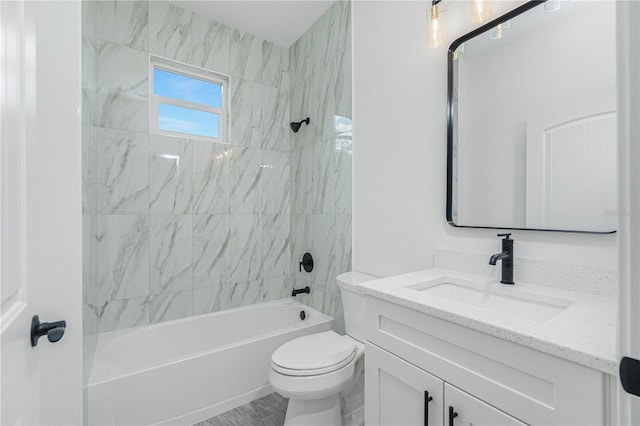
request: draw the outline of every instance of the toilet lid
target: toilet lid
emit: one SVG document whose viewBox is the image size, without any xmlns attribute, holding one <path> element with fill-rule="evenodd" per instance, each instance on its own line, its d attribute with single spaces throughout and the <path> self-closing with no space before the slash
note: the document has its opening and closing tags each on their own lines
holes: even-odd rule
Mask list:
<svg viewBox="0 0 640 426">
<path fill-rule="evenodd" d="M 272 364 L 275 370 L 288 375 L 309 375 L 322 374 L 337 370 L 352 361 L 355 357 L 357 348 L 353 341 L 332 331 L 328 331 L 294 339 L 280 346 L 272 355 Z"/>
</svg>

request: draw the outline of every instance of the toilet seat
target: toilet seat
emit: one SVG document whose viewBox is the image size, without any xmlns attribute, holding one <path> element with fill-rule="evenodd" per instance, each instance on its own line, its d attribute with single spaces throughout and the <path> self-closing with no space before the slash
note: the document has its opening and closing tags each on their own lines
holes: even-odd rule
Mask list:
<svg viewBox="0 0 640 426">
<path fill-rule="evenodd" d="M 279 347 L 272 355 L 272 367 L 274 371 L 287 376 L 311 376 L 325 374 L 336 371 L 352 362 L 357 354 L 357 346 L 353 341 L 332 331 L 327 331 L 294 339 Z"/>
</svg>

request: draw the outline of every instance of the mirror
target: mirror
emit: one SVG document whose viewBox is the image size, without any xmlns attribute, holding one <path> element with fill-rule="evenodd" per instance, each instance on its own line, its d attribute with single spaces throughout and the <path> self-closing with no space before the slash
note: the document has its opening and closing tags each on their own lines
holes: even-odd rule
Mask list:
<svg viewBox="0 0 640 426">
<path fill-rule="evenodd" d="M 599 233 L 614 233 L 617 226 L 615 2 L 551 0 L 529 2 L 455 41 L 448 51 L 448 121 L 447 220 L 452 226 L 508 229 L 526 229 Z"/>
</svg>

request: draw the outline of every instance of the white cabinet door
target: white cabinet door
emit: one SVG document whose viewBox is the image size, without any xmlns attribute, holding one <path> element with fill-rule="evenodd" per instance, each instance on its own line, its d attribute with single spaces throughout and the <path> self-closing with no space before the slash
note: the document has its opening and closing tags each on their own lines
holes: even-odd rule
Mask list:
<svg viewBox="0 0 640 426">
<path fill-rule="evenodd" d="M 447 425 L 452 426 L 524 426 L 525 424 L 468 394 L 450 385 L 445 383 L 445 413 Z"/>
<path fill-rule="evenodd" d="M 365 425 L 391 425 L 395 426 L 408 425 L 439 426 L 443 424 L 443 381 L 387 352 L 367 342 L 365 356 L 366 361 L 365 392 Z"/>
</svg>

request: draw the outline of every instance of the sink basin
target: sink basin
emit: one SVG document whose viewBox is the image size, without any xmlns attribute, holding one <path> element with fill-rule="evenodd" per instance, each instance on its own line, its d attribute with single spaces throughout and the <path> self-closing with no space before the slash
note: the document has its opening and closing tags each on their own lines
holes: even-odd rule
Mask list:
<svg viewBox="0 0 640 426">
<path fill-rule="evenodd" d="M 505 315 L 522 318 L 538 322 L 545 322 L 555 317 L 572 305 L 573 301 L 565 299 L 555 298 L 519 290 L 512 287 L 496 288 L 497 284 L 478 283 L 444 277 L 426 282 L 408 286 L 408 288 L 431 295 L 449 299 L 459 303 L 496 312 Z"/>
</svg>

